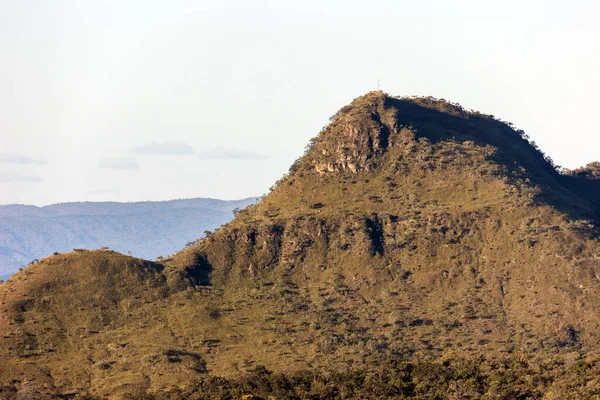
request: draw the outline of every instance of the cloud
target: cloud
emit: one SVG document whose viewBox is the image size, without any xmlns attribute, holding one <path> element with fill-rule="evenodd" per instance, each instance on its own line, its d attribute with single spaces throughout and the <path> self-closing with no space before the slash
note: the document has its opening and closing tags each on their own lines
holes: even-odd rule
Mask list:
<svg viewBox="0 0 600 400">
<path fill-rule="evenodd" d="M 18 174 L 0 172 L 0 183 L 34 183 L 41 182 L 42 178 L 35 176 L 26 176 Z"/>
<path fill-rule="evenodd" d="M 202 152 L 196 152 L 193 146 L 185 142 L 153 142 L 131 149 L 130 152 L 141 155 L 166 156 L 188 156 L 203 160 L 217 159 L 258 160 L 263 160 L 267 158 L 266 156 L 255 152 L 243 151 L 231 148 L 226 148 L 223 144 L 213 148 Z"/>
<path fill-rule="evenodd" d="M 35 164 L 39 165 L 48 163 L 45 160 L 35 159 L 25 156 L 16 154 L 8 153 L 0 153 L 0 163 L 11 164 Z"/>
<path fill-rule="evenodd" d="M 233 159 L 242 160 L 263 160 L 267 158 L 265 155 L 253 152 L 243 151 L 232 149 L 225 148 L 222 144 L 216 147 L 201 153 L 196 154 L 197 159 L 226 159 L 235 160 Z"/>
<path fill-rule="evenodd" d="M 194 148 L 189 144 L 185 142 L 153 142 L 131 149 L 130 152 L 136 154 L 143 155 L 166 156 L 193 156 L 195 152 Z"/>
<path fill-rule="evenodd" d="M 139 165 L 136 159 L 132 158 L 111 158 L 109 159 L 104 159 L 99 161 L 98 167 L 104 169 L 132 170 L 139 170 Z"/>
</svg>

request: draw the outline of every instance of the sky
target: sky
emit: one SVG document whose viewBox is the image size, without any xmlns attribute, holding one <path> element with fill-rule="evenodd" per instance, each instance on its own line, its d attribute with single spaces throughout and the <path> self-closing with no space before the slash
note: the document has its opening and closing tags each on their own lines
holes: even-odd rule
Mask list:
<svg viewBox="0 0 600 400">
<path fill-rule="evenodd" d="M 511 122 L 524 131 L 558 164 L 571 169 L 599 159 L 600 135 L 595 131 L 600 83 L 600 1 L 564 1 L 386 0 L 220 1 L 84 0 L 3 0 L 0 6 L 0 204 L 16 203 L 41 205 L 74 201 L 137 201 L 200 197 L 231 199 L 262 195 L 282 175 L 338 109 L 363 93 L 379 88 L 392 95 L 428 95 L 446 99 Z"/>
</svg>

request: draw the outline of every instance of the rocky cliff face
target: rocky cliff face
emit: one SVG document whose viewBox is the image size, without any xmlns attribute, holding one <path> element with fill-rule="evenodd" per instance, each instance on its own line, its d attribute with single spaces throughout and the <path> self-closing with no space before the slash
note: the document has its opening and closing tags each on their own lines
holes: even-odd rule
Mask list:
<svg viewBox="0 0 600 400">
<path fill-rule="evenodd" d="M 557 174 L 540 153 L 529 144 L 522 132 L 517 132 L 509 126 L 486 115 L 466 112 L 462 107 L 445 101 L 426 98 L 392 98 L 380 92 L 371 92 L 343 108 L 332 117 L 332 123 L 318 136 L 306 158 L 312 169 L 320 173 L 339 171 L 348 171 L 354 173 L 373 170 L 388 163 L 406 158 L 413 167 L 430 168 L 429 159 L 437 158 L 444 162 L 452 162 L 455 156 L 454 151 L 462 144 L 483 154 L 490 161 L 500 153 L 498 161 L 507 168 L 515 169 L 515 164 L 534 173 L 553 175 Z M 446 147 L 445 152 L 438 157 L 431 157 L 432 145 L 442 145 Z M 392 149 L 397 150 L 393 157 L 383 157 Z"/>
</svg>

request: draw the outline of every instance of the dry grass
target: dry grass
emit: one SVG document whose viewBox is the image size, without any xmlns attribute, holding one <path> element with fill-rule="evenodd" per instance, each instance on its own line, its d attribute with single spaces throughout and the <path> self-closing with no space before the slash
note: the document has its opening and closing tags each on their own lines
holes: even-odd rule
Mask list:
<svg viewBox="0 0 600 400">
<path fill-rule="evenodd" d="M 453 104 L 429 99 L 396 99 L 372 92 L 341 110 L 287 177 L 261 203 L 242 211 L 234 221 L 195 246 L 183 250 L 160 265 L 104 251 L 65 254 L 41 261 L 0 286 L 2 305 L 0 380 L 37 381 L 60 393 L 78 392 L 113 397 L 138 390 L 157 392 L 190 385 L 206 375 L 236 377 L 263 365 L 276 372 L 368 370 L 381 363 L 404 359 L 433 363 L 451 356 L 472 361 L 482 355 L 500 360 L 513 354 L 569 357 L 572 353 L 596 352 L 600 327 L 600 286 L 597 260 L 598 244 L 594 205 L 581 182 L 561 175 L 518 132 L 488 116 L 465 111 Z"/>
</svg>

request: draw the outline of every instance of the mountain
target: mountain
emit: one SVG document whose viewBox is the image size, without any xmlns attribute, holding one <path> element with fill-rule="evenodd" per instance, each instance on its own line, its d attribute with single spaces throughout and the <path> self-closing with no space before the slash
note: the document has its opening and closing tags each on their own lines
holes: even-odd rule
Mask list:
<svg viewBox="0 0 600 400">
<path fill-rule="evenodd" d="M 521 132 L 489 115 L 465 110 L 457 104 L 431 98 L 397 98 L 371 91 L 340 110 L 307 148 L 306 152 L 261 202 L 240 211 L 234 220 L 197 243 L 158 263 L 134 258 L 106 250 L 80 251 L 44 258 L 0 285 L 0 382 L 7 382 L 1 393 L 53 398 L 86 395 L 96 398 L 312 398 L 592 398 L 600 393 L 600 358 L 597 338 L 600 334 L 600 254 L 597 182 L 591 173 L 559 173 L 553 163 Z"/>
<path fill-rule="evenodd" d="M 229 221 L 235 208 L 242 208 L 254 202 L 254 198 L 232 201 L 199 198 L 191 199 L 154 202 L 135 202 L 131 203 L 99 202 L 63 203 L 42 207 L 18 205 L 0 205 L 0 274 L 11 274 L 35 259 L 47 256 L 55 252 L 71 251 L 75 248 L 93 249 L 107 246 L 118 251 L 149 259 L 171 254 L 181 248 L 184 244 L 204 235 L 204 231 L 213 229 Z"/>
</svg>

